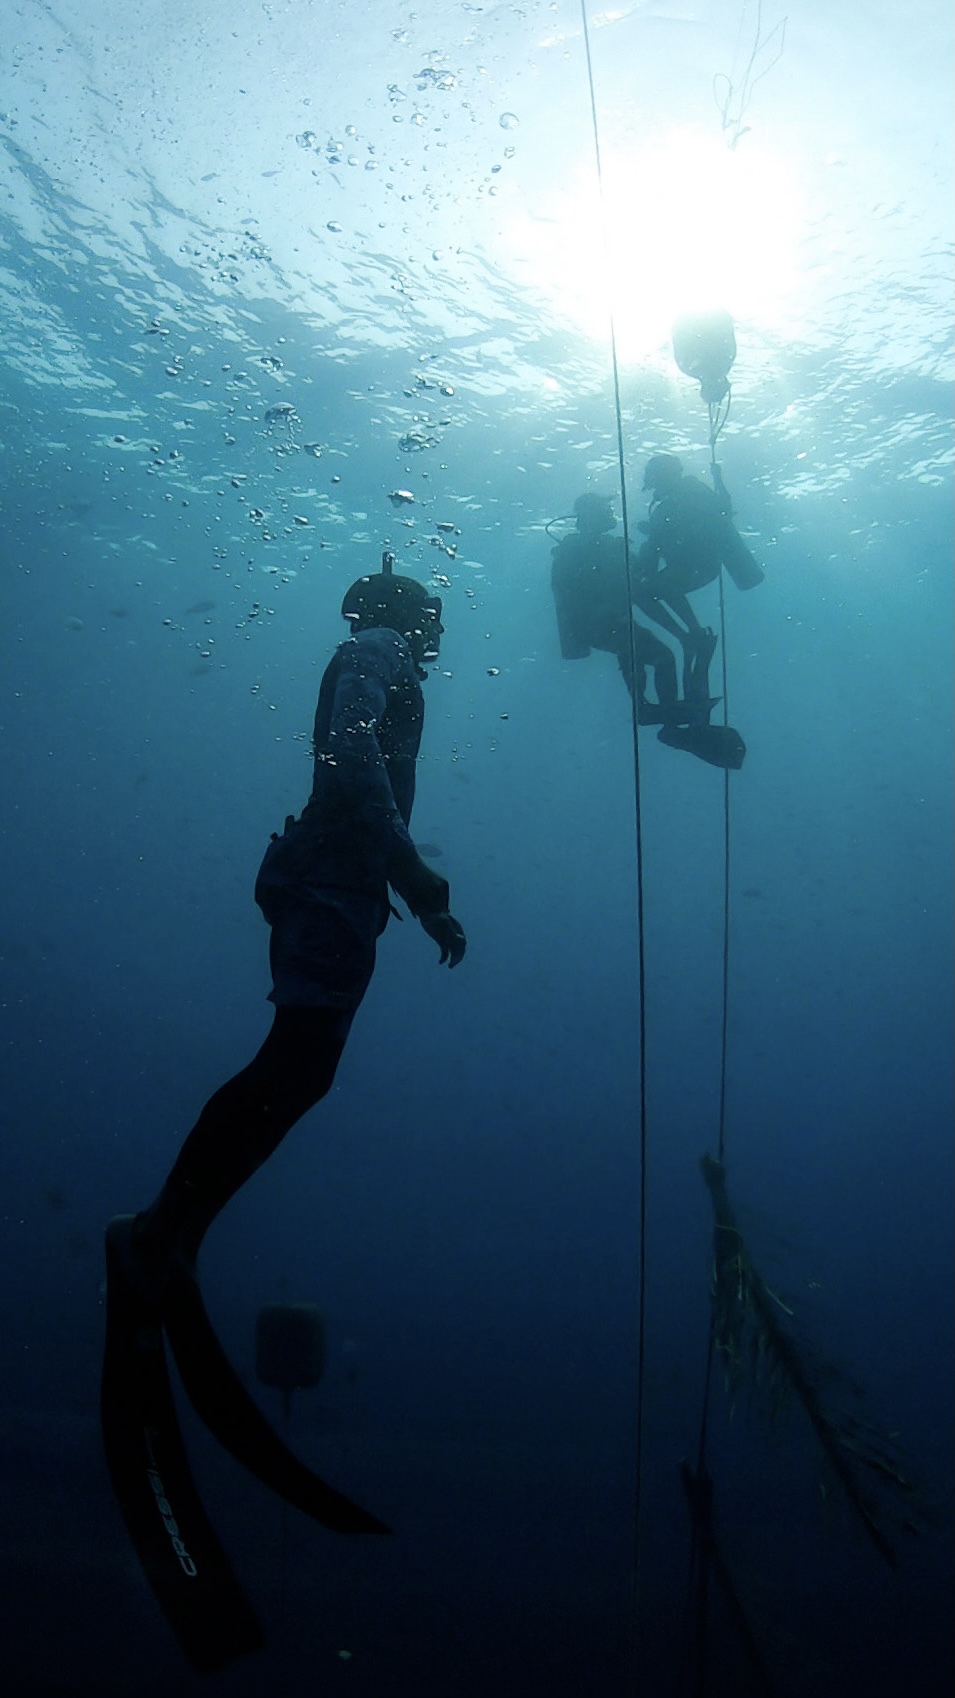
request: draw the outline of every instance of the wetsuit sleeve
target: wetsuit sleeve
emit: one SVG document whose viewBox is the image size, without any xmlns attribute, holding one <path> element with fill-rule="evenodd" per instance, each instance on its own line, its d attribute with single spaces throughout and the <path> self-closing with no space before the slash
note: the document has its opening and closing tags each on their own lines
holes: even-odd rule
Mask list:
<svg viewBox="0 0 955 1698">
<path fill-rule="evenodd" d="M 381 728 L 389 703 L 389 691 L 399 685 L 402 652 L 396 647 L 392 659 L 388 651 L 363 649 L 347 642 L 342 649 L 324 752 L 325 768 L 333 770 L 339 797 L 355 824 L 380 842 L 388 864 L 414 848 L 395 797 L 381 743 Z"/>
</svg>

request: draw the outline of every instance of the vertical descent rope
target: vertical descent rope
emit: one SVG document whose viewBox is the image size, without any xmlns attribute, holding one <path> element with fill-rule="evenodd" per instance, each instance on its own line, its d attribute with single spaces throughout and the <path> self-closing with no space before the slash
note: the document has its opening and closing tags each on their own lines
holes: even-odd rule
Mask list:
<svg viewBox="0 0 955 1698">
<path fill-rule="evenodd" d="M 709 1579 L 710 1559 L 703 1528 L 693 1519 L 688 1564 L 682 1662 L 678 1689 L 681 1694 L 691 1690 L 695 1698 L 705 1698 L 708 1658 Z M 727 1084 L 729 981 L 730 857 L 730 810 L 729 769 L 723 769 L 723 855 L 721 1016 L 719 1101 L 718 1118 L 718 1159 L 721 1165 L 725 1162 Z M 711 1306 L 697 1446 L 694 1481 L 699 1494 L 710 1481 L 706 1465 L 709 1413 L 715 1350 L 715 1317 Z M 723 571 L 718 577 L 721 660 L 721 682 L 724 726 L 729 723 L 726 618 Z M 729 399 L 724 414 L 709 406 L 711 473 L 714 489 L 728 507 L 729 499 L 716 458 L 716 441 L 729 409 Z"/>
<path fill-rule="evenodd" d="M 637 1051 L 638 1077 L 639 1200 L 638 1205 L 637 1396 L 635 1416 L 635 1466 L 631 1603 L 631 1653 L 636 1674 L 637 1642 L 636 1616 L 640 1574 L 643 1471 L 643 1446 L 646 1327 L 646 1235 L 647 1155 L 645 986 L 646 982 L 643 862 L 643 840 L 638 723 L 637 679 L 638 675 L 633 619 L 629 627 L 630 659 L 632 681 L 631 700 L 634 775 L 637 919 L 638 1035 Z M 611 299 L 609 321 L 619 479 L 627 581 L 630 604 L 633 590 L 629 536 L 627 492 L 616 329 Z M 604 208 L 602 164 L 586 0 L 580 0 L 600 204 Z"/>
<path fill-rule="evenodd" d="M 635 1423 L 635 1468 L 632 1589 L 631 1594 L 631 1646 L 635 1690 L 637 1685 L 637 1615 L 642 1537 L 643 1453 L 646 1327 L 647 1116 L 646 1107 L 646 981 L 642 818 L 637 681 L 638 673 L 633 619 L 629 627 L 631 676 L 634 682 L 631 699 L 634 775 L 637 920 L 639 1120 L 639 1206 L 637 1396 Z M 692 1656 L 694 1695 L 701 1698 L 706 1687 L 710 1557 L 698 1518 L 693 1519 L 690 1551 L 683 1665 L 680 1676 L 680 1692 L 685 1691 L 689 1660 Z M 721 1023 L 718 1133 L 718 1160 L 725 1161 L 726 1133 L 729 977 L 730 860 L 730 817 L 729 769 L 723 770 L 723 861 Z M 610 342 L 626 572 L 631 605 L 634 589 L 630 549 L 626 473 L 615 317 L 611 300 L 609 315 Z M 708 1416 L 714 1361 L 714 1328 L 711 1314 L 694 1481 L 699 1494 L 709 1482 L 706 1466 Z M 580 0 L 600 205 L 605 210 L 599 129 L 586 1 Z M 730 410 L 729 391 L 724 405 L 709 405 L 711 471 L 714 487 L 729 512 L 729 500 L 716 459 L 716 442 Z M 729 724 L 725 602 L 722 571 L 718 580 L 724 727 Z"/>
</svg>

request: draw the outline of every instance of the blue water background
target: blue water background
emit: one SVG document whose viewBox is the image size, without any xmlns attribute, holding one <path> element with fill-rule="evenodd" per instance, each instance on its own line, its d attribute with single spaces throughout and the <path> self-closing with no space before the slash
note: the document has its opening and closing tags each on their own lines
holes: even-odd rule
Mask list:
<svg viewBox="0 0 955 1698">
<path fill-rule="evenodd" d="M 913 196 L 867 210 L 886 242 L 858 272 L 843 198 L 814 204 L 806 274 L 827 254 L 822 318 L 791 327 L 744 326 L 722 459 L 740 525 L 768 571 L 764 587 L 726 594 L 729 702 L 749 755 L 730 783 L 730 905 L 723 934 L 723 776 L 640 734 L 646 1141 L 642 1164 L 635 760 L 626 696 L 610 656 L 561 662 L 550 596 L 547 522 L 585 488 L 618 489 L 610 356 L 508 265 L 486 211 L 491 188 L 531 205 L 556 134 L 589 165 L 589 99 L 575 7 L 368 6 L 366 63 L 343 7 L 145 7 L 139 29 L 113 4 L 17 5 L 2 64 L 3 213 L 4 963 L 0 1440 L 5 1691 L 77 1698 L 198 1692 L 133 1562 L 100 1457 L 97 1417 L 105 1221 L 152 1196 L 207 1095 L 248 1060 L 268 1028 L 266 932 L 250 895 L 263 845 L 309 791 L 308 732 L 345 585 L 392 544 L 406 570 L 443 575 L 447 634 L 427 695 L 414 834 L 448 878 L 470 950 L 451 977 L 414 923 L 391 924 L 334 1088 L 216 1224 L 202 1257 L 203 1285 L 222 1340 L 253 1386 L 255 1313 L 265 1301 L 315 1301 L 326 1315 L 330 1363 L 322 1387 L 294 1399 L 290 1437 L 313 1465 L 398 1528 L 390 1542 L 341 1541 L 281 1510 L 182 1413 L 203 1496 L 271 1637 L 268 1652 L 213 1683 L 225 1694 L 348 1692 L 367 1698 L 617 1698 L 678 1692 L 690 1532 L 678 1464 L 697 1449 L 707 1345 L 712 1220 L 697 1161 L 718 1140 L 723 949 L 729 947 L 726 1149 L 730 1188 L 754 1258 L 822 1356 L 861 1388 L 861 1409 L 897 1439 L 934 1515 L 891 1571 L 819 1481 L 818 1457 L 797 1412 L 712 1394 L 708 1452 L 722 1546 L 780 1693 L 839 1697 L 950 1690 L 952 886 L 950 227 L 931 223 L 948 164 L 918 150 L 950 53 L 949 29 L 932 6 L 908 34 L 865 9 L 870 91 L 896 102 L 847 95 L 822 7 L 791 21 L 784 115 L 845 108 L 844 132 L 817 145 L 891 158 Z M 721 6 L 630 13 L 598 36 L 608 151 L 629 98 L 662 123 L 685 98 L 686 65 L 721 66 L 740 16 Z M 636 520 L 643 459 L 662 445 L 706 473 L 705 412 L 665 350 L 620 372 L 628 494 Z M 385 149 L 396 97 L 426 63 L 458 85 L 417 84 L 433 153 L 413 170 L 388 156 L 379 206 L 325 149 L 347 113 Z M 716 1588 L 707 1693 L 745 1695 L 749 1676 Z M 319 234 L 299 262 L 286 258 L 290 178 Z M 641 1187 L 646 1214 L 644 1358 L 637 1358 Z M 432 173 L 424 226 L 402 224 L 422 170 Z M 461 528 L 454 560 L 427 541 L 437 519 Z M 635 1433 L 642 1399 L 642 1516 L 635 1530 Z M 424 242 L 429 219 L 448 236 L 446 269 Z M 234 122 L 240 81 L 254 107 L 247 134 Z M 288 399 L 299 415 L 292 429 L 264 412 Z M 434 446 L 398 448 L 418 428 Z"/>
</svg>

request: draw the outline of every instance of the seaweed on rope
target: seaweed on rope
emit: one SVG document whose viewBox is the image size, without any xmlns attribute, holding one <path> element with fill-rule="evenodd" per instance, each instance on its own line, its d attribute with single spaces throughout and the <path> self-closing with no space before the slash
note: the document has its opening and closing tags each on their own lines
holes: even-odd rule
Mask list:
<svg viewBox="0 0 955 1698">
<path fill-rule="evenodd" d="M 810 1351 L 797 1339 L 790 1324 L 794 1315 L 763 1279 L 753 1263 L 729 1201 L 724 1164 L 705 1154 L 700 1163 L 714 1210 L 714 1249 L 712 1279 L 714 1341 L 731 1395 L 747 1389 L 765 1393 L 774 1412 L 793 1402 L 803 1410 L 821 1452 L 827 1475 L 884 1560 L 895 1568 L 898 1560 L 893 1536 L 899 1531 L 918 1532 L 927 1512 L 914 1483 L 905 1473 L 890 1436 L 868 1421 L 831 1406 L 820 1385 L 826 1376 L 812 1363 Z"/>
</svg>

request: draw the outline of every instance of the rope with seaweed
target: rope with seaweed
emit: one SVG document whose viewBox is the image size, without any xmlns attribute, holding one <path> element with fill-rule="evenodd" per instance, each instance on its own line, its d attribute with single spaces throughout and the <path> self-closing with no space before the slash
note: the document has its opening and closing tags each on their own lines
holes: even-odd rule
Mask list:
<svg viewBox="0 0 955 1698">
<path fill-rule="evenodd" d="M 828 1476 L 877 1551 L 892 1568 L 899 1562 L 889 1523 L 895 1520 L 899 1531 L 917 1532 L 925 1513 L 917 1488 L 905 1471 L 890 1439 L 875 1424 L 832 1407 L 832 1391 L 826 1401 L 819 1382 L 837 1383 L 830 1368 L 824 1373 L 787 1323 L 794 1315 L 760 1275 L 751 1258 L 728 1197 L 724 1164 L 705 1154 L 700 1163 L 714 1211 L 713 1306 L 713 1337 L 731 1393 L 750 1386 L 765 1389 L 776 1406 L 792 1401 L 803 1411 L 821 1452 Z"/>
</svg>

